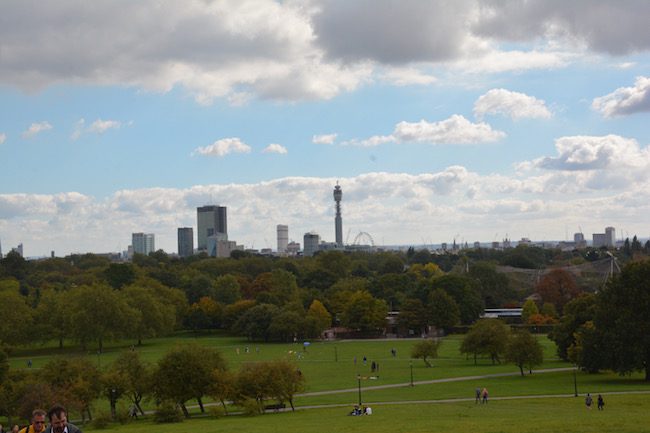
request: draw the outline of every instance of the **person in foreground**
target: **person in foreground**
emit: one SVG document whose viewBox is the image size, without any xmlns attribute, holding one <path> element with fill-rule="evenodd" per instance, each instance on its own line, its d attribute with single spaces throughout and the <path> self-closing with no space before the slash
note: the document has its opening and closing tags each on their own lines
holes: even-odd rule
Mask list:
<svg viewBox="0 0 650 433">
<path fill-rule="evenodd" d="M 49 419 L 50 425 L 43 433 L 82 433 L 80 429 L 74 425 L 67 422 L 67 411 L 64 406 L 59 405 L 55 405 L 49 410 L 47 414 Z"/>
<path fill-rule="evenodd" d="M 20 429 L 20 433 L 39 433 L 45 430 L 45 425 L 46 411 L 39 409 L 35 409 L 32 413 L 31 424 L 21 430 Z"/>
</svg>

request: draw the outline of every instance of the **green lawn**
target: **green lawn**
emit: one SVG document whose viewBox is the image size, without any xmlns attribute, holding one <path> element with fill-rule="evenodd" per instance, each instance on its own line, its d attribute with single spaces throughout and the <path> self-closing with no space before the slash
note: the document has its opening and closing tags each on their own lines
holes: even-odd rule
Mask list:
<svg viewBox="0 0 650 433">
<path fill-rule="evenodd" d="M 495 399 L 486 405 L 476 405 L 472 402 L 429 404 L 378 405 L 373 407 L 373 416 L 347 417 L 348 408 L 334 408 L 307 410 L 290 413 L 270 414 L 254 417 L 233 416 L 218 419 L 212 418 L 195 419 L 178 424 L 153 424 L 147 421 L 140 421 L 122 426 L 112 427 L 104 431 L 124 433 L 143 433 L 153 431 L 163 433 L 195 431 L 205 433 L 221 432 L 272 433 L 298 432 L 305 433 L 350 433 L 361 432 L 384 433 L 415 433 L 434 432 L 457 433 L 527 433 L 531 432 L 576 433 L 610 432 L 623 433 L 646 433 L 650 424 L 650 413 L 647 409 L 647 395 L 606 395 L 606 411 L 586 410 L 582 398 L 545 398 L 499 401 Z M 88 427 L 83 431 L 94 431 Z"/>
<path fill-rule="evenodd" d="M 572 398 L 574 387 L 573 370 L 519 376 L 516 366 L 505 364 L 492 364 L 488 359 L 479 359 L 477 364 L 458 353 L 462 337 L 456 336 L 445 338 L 432 368 L 427 368 L 421 360 L 411 360 L 409 355 L 414 340 L 374 340 L 327 342 L 312 342 L 305 351 L 302 344 L 259 344 L 217 333 L 196 337 L 188 332 L 172 337 L 146 341 L 144 345 L 135 349 L 152 364 L 174 345 L 191 342 L 218 349 L 233 370 L 243 363 L 282 358 L 294 359 L 307 380 L 307 392 L 350 389 L 333 394 L 297 397 L 296 404 L 302 407 L 312 405 L 345 405 L 337 408 L 312 409 L 284 414 L 271 414 L 255 417 L 232 416 L 220 419 L 204 418 L 190 420 L 178 425 L 153 425 L 145 419 L 125 426 L 111 427 L 108 431 L 136 433 L 154 429 L 161 432 L 174 431 L 284 432 L 288 431 L 313 432 L 427 432 L 431 431 L 460 432 L 590 432 L 597 431 L 638 432 L 645 431 L 650 411 L 643 411 L 642 406 L 650 395 L 608 395 L 606 413 L 587 412 L 582 403 L 584 398 Z M 31 359 L 35 370 L 56 356 L 86 356 L 105 368 L 121 351 L 130 349 L 129 342 L 109 344 L 99 357 L 94 350 L 84 352 L 74 348 L 59 349 L 53 346 L 29 347 L 13 352 L 9 362 L 14 369 L 26 368 L 26 359 Z M 607 393 L 625 391 L 650 391 L 650 384 L 645 382 L 641 374 L 623 377 L 611 373 L 591 374 L 577 372 L 578 393 Z M 373 417 L 348 417 L 344 415 L 358 399 L 357 375 L 362 376 L 362 399 L 363 403 L 401 402 L 406 404 L 376 405 Z M 539 369 L 570 368 L 570 364 L 557 360 L 554 344 L 544 336 L 538 336 L 544 348 L 545 362 Z M 372 386 L 392 384 L 406 384 L 410 383 L 411 367 L 414 381 L 438 380 L 509 373 L 513 376 L 492 377 L 372 390 Z M 472 399 L 477 386 L 488 388 L 493 399 L 487 408 L 462 399 Z M 531 398 L 512 400 L 497 400 L 503 396 L 563 396 L 554 398 Z M 377 379 L 371 379 L 370 365 L 373 360 L 380 365 Z M 96 411 L 108 411 L 107 401 L 97 400 Z M 455 402 L 418 404 L 409 402 L 447 399 Z M 397 356 L 391 356 L 391 348 L 396 348 Z M 154 408 L 149 402 L 145 407 Z"/>
</svg>

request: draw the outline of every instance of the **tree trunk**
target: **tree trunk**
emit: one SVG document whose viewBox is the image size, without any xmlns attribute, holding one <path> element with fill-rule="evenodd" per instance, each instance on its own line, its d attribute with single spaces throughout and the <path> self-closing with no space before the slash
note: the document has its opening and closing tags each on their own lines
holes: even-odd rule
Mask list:
<svg viewBox="0 0 650 433">
<path fill-rule="evenodd" d="M 134 400 L 134 403 L 137 409 L 138 409 L 142 416 L 146 415 L 145 414 L 143 410 L 140 405 L 141 397 Z"/>
<path fill-rule="evenodd" d="M 477 355 L 478 354 L 474 353 L 474 365 L 477 365 Z"/>
<path fill-rule="evenodd" d="M 115 421 L 116 415 L 116 404 L 115 397 L 114 399 L 112 395 L 110 399 L 110 403 L 111 417 L 113 421 Z"/>
<path fill-rule="evenodd" d="M 519 365 L 520 371 L 522 377 L 525 376 L 523 368 L 523 365 Z"/>
<path fill-rule="evenodd" d="M 228 415 L 228 412 L 225 400 L 224 399 L 220 399 L 221 402 L 224 409 L 225 414 Z"/>
<path fill-rule="evenodd" d="M 180 406 L 183 413 L 186 418 L 190 418 L 190 415 L 184 403 L 181 403 Z"/>
<path fill-rule="evenodd" d="M 292 411 L 296 411 L 295 410 L 292 398 L 289 398 L 288 400 L 290 404 Z"/>
<path fill-rule="evenodd" d="M 140 338 L 138 338 L 138 342 L 137 344 L 138 346 L 142 346 L 142 339 Z"/>
<path fill-rule="evenodd" d="M 100 337 L 98 342 L 99 348 L 98 347 L 99 353 L 101 353 L 103 352 L 103 341 L 101 337 Z"/>
<path fill-rule="evenodd" d="M 63 349 L 63 338 L 61 335 L 59 338 L 59 349 Z"/>
<path fill-rule="evenodd" d="M 201 412 L 201 413 L 205 413 L 204 405 L 203 405 L 201 397 L 197 397 L 197 401 L 199 405 Z"/>
<path fill-rule="evenodd" d="M 87 408 L 86 406 L 86 413 L 87 411 L 89 421 L 92 421 L 92 416 L 89 405 Z"/>
</svg>

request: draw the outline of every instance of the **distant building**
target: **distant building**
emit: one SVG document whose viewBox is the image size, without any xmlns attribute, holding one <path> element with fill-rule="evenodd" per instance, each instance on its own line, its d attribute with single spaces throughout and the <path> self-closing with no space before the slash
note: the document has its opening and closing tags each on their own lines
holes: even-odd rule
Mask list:
<svg viewBox="0 0 650 433">
<path fill-rule="evenodd" d="M 335 241 L 338 246 L 341 247 L 343 246 L 342 223 L 341 209 L 342 191 L 341 187 L 337 184 L 334 189 L 333 194 L 334 199 L 336 204 L 335 227 Z"/>
<path fill-rule="evenodd" d="M 319 249 L 320 241 L 320 236 L 314 232 L 304 233 L 303 245 L 304 245 L 303 255 L 309 257 L 314 255 Z"/>
<path fill-rule="evenodd" d="M 596 233 L 592 234 L 592 246 L 595 248 L 599 248 L 605 246 L 606 248 L 607 244 L 606 234 L 602 233 Z"/>
<path fill-rule="evenodd" d="M 614 227 L 606 227 L 605 230 L 605 238 L 606 246 L 609 248 L 613 248 L 616 246 L 615 229 Z"/>
<path fill-rule="evenodd" d="M 147 255 L 150 253 L 155 251 L 155 235 L 152 233 L 132 233 L 132 242 L 133 252 L 138 254 Z"/>
<path fill-rule="evenodd" d="M 209 205 L 208 206 L 198 207 L 197 210 L 197 249 L 204 251 L 208 249 L 208 237 L 219 234 L 224 236 L 227 241 L 227 209 L 225 206 Z"/>
<path fill-rule="evenodd" d="M 297 255 L 300 251 L 301 247 L 300 243 L 297 243 L 293 241 L 292 241 L 288 243 L 286 252 L 290 255 Z"/>
<path fill-rule="evenodd" d="M 518 245 L 532 245 L 532 241 L 529 239 L 531 238 L 523 237 L 518 241 Z"/>
<path fill-rule="evenodd" d="M 288 241 L 288 225 L 279 224 L 277 227 L 277 252 L 282 254 L 283 253 L 287 253 Z"/>
<path fill-rule="evenodd" d="M 584 234 L 580 232 L 581 233 L 574 233 L 574 240 L 575 248 L 585 248 L 586 246 L 586 241 L 584 237 Z"/>
<path fill-rule="evenodd" d="M 206 238 L 206 251 L 209 256 L 214 257 L 225 257 L 218 254 L 219 248 L 219 242 L 227 242 L 228 240 L 226 235 L 222 233 L 217 233 Z"/>
<path fill-rule="evenodd" d="M 178 255 L 181 257 L 188 257 L 193 255 L 194 247 L 193 227 L 180 227 L 177 229 L 178 247 Z"/>
<path fill-rule="evenodd" d="M 18 253 L 21 256 L 19 257 L 24 257 L 23 244 L 21 243 L 16 247 L 12 248 L 11 251 L 14 252 Z"/>
<path fill-rule="evenodd" d="M 499 249 L 500 247 L 500 243 L 497 241 L 493 241 L 491 245 L 492 247 L 492 249 Z"/>
<path fill-rule="evenodd" d="M 475 241 L 473 245 L 474 245 L 474 249 L 480 249 L 481 245 L 480 242 L 476 241 Z"/>
</svg>

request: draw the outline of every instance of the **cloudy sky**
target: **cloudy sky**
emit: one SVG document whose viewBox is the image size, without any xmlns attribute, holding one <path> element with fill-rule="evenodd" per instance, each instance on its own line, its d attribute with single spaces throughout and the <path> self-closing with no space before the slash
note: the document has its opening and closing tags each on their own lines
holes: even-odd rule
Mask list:
<svg viewBox="0 0 650 433">
<path fill-rule="evenodd" d="M 0 235 L 4 252 L 22 242 L 27 256 L 55 253 L 120 251 L 127 248 L 132 231 L 154 232 L 157 247 L 176 252 L 176 227 L 196 225 L 196 206 L 213 203 L 228 206 L 230 238 L 254 248 L 275 247 L 275 225 L 289 224 L 289 237 L 301 243 L 304 232 L 316 229 L 325 240 L 334 241 L 333 185 L 342 185 L 344 237 L 351 242 L 359 231 L 369 232 L 378 244 L 413 244 L 511 239 L 562 240 L 581 229 L 587 238 L 611 224 L 620 235 L 648 237 L 650 208 L 650 2 L 643 0 L 572 0 L 484 1 L 460 0 L 256 1 L 4 0 L 0 4 Z"/>
</svg>

